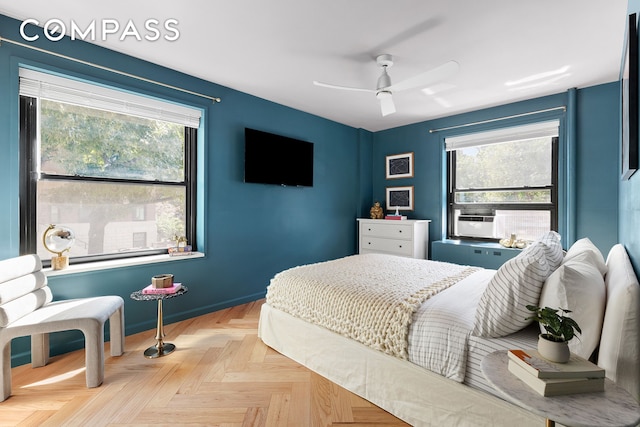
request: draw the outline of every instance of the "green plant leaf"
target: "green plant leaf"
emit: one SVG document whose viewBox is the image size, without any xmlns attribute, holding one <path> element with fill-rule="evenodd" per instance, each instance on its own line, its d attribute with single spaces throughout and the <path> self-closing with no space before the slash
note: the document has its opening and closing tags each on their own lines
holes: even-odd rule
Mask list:
<svg viewBox="0 0 640 427">
<path fill-rule="evenodd" d="M 534 305 L 527 305 L 526 308 L 534 314 L 526 319 L 535 321 L 541 324 L 546 332 L 550 339 L 557 341 L 569 341 L 575 336 L 576 332 L 581 334 L 581 330 L 575 320 L 564 315 L 572 312 L 570 310 L 561 308 L 557 309 L 549 307 L 540 308 Z"/>
</svg>

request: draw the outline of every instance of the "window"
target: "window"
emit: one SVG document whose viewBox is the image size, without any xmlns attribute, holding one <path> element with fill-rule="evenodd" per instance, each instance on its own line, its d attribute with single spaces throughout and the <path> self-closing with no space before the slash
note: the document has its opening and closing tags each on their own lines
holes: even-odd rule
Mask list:
<svg viewBox="0 0 640 427">
<path fill-rule="evenodd" d="M 139 221 L 144 221 L 146 218 L 146 206 L 142 205 L 140 206 L 135 206 L 134 209 L 134 220 Z"/>
<path fill-rule="evenodd" d="M 455 137 L 446 139 L 448 167 L 448 237 L 496 240 L 515 234 L 518 239 L 534 240 L 546 231 L 557 230 L 557 175 L 558 131 L 559 121 L 541 123 Z"/>
<path fill-rule="evenodd" d="M 38 253 L 46 264 L 52 255 L 42 246 L 42 234 L 49 224 L 63 225 L 74 231 L 76 240 L 68 255 L 72 263 L 162 253 L 175 244 L 175 236 L 184 236 L 195 247 L 196 142 L 200 111 L 112 89 L 21 68 L 20 75 L 21 172 L 21 253 Z"/>
</svg>

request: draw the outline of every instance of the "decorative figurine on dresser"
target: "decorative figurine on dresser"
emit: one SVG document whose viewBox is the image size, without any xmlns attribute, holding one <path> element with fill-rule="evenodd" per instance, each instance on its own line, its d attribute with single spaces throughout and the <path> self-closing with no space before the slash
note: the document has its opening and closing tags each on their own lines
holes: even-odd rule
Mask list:
<svg viewBox="0 0 640 427">
<path fill-rule="evenodd" d="M 373 219 L 383 219 L 384 217 L 384 211 L 381 206 L 380 204 L 381 203 L 376 201 L 370 210 L 370 218 Z"/>
</svg>

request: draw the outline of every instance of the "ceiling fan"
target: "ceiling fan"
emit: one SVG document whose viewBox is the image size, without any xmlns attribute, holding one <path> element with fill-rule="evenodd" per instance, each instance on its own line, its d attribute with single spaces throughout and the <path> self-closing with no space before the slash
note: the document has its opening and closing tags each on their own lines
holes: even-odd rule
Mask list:
<svg viewBox="0 0 640 427">
<path fill-rule="evenodd" d="M 431 84 L 446 78 L 458 71 L 460 65 L 455 61 L 449 61 L 435 68 L 426 71 L 395 84 L 391 84 L 391 79 L 386 70 L 393 65 L 393 57 L 389 54 L 383 54 L 376 57 L 376 62 L 382 69 L 382 73 L 378 79 L 377 84 L 375 89 L 358 88 L 336 85 L 314 81 L 314 85 L 335 89 L 370 92 L 375 94 L 380 103 L 382 117 L 391 114 L 396 111 L 394 102 L 392 96 L 393 93 L 418 87 L 425 87 Z"/>
</svg>

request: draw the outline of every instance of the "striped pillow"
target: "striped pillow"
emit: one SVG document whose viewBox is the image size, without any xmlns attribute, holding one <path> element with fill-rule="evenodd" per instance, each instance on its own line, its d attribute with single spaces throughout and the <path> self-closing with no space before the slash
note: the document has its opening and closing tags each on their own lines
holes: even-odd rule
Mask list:
<svg viewBox="0 0 640 427">
<path fill-rule="evenodd" d="M 537 241 L 544 244 L 545 257 L 552 271 L 552 272 L 558 268 L 562 262 L 564 258 L 564 253 L 561 244 L 561 237 L 557 232 L 553 231 L 549 231 L 539 238 Z"/>
<path fill-rule="evenodd" d="M 490 281 L 480 300 L 476 312 L 475 325 L 472 334 L 481 337 L 502 337 L 518 331 L 530 324 L 531 320 L 524 320 L 532 314 L 526 308 L 526 304 L 538 305 L 541 290 L 545 281 L 561 262 L 563 254 L 558 235 L 554 232 L 550 232 L 531 245 L 516 257 L 503 264 Z"/>
</svg>

